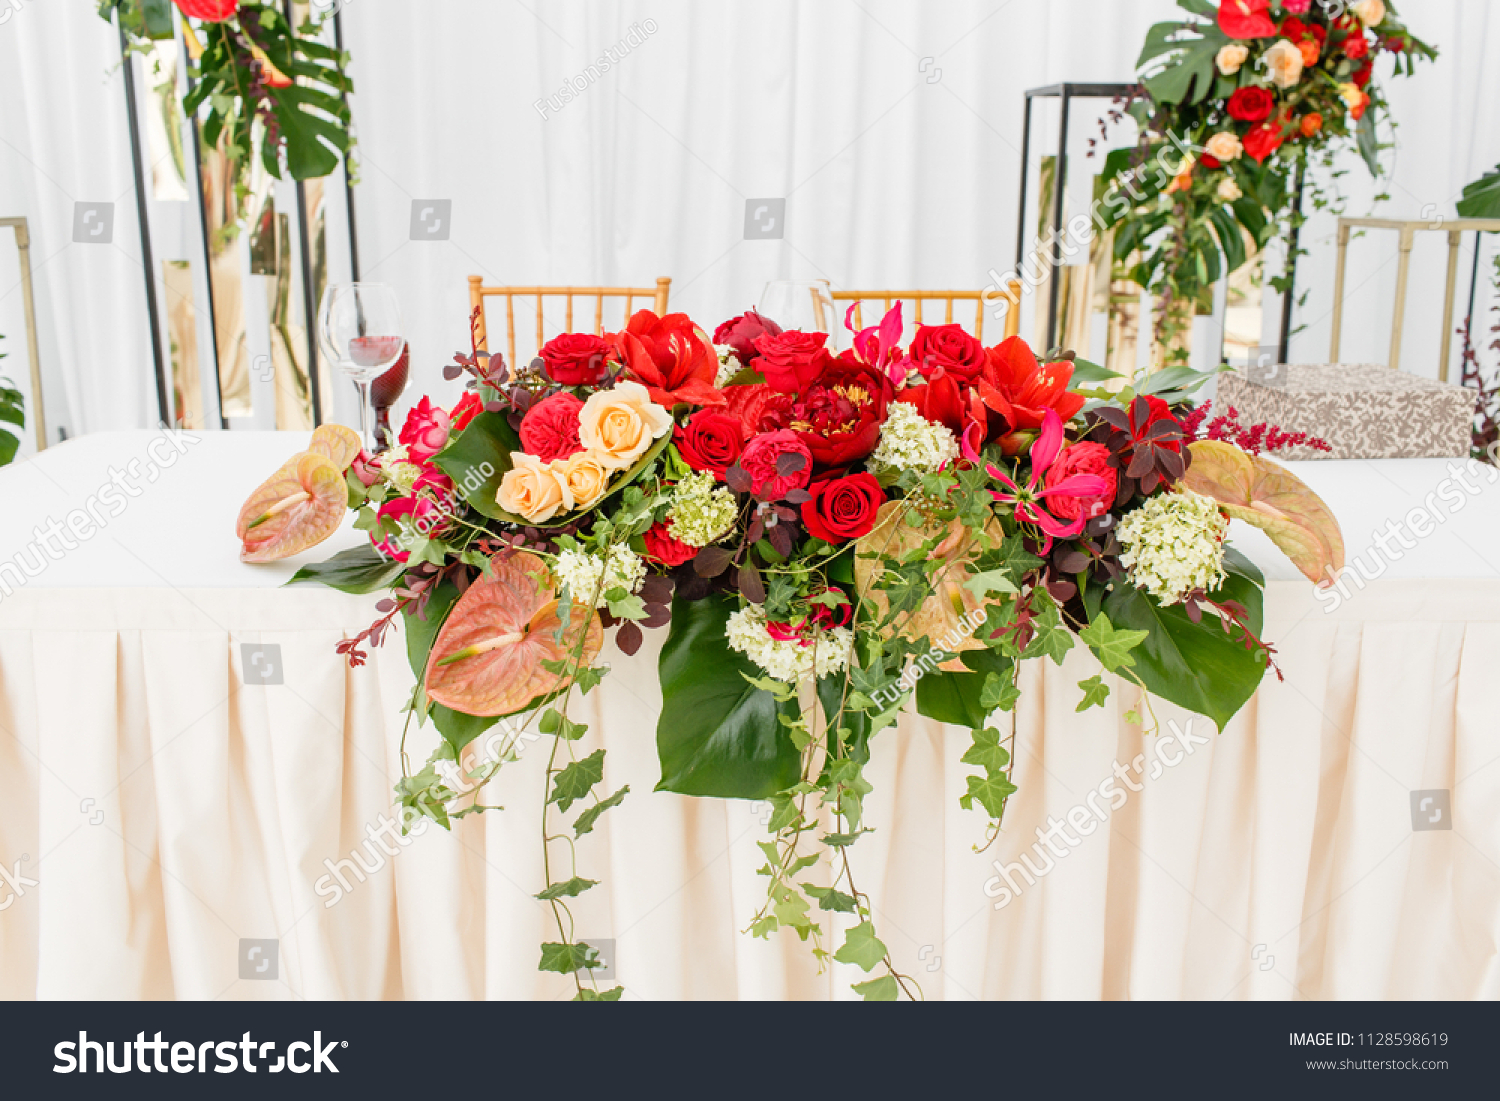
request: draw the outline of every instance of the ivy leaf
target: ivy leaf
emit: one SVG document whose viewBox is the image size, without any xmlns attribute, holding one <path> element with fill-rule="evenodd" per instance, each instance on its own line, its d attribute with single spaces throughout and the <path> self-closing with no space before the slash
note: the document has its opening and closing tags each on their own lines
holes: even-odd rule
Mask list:
<svg viewBox="0 0 1500 1101">
<path fill-rule="evenodd" d="M 542 954 L 538 970 L 569 974 L 593 966 L 597 966 L 599 962 L 596 949 L 587 944 L 579 943 L 570 944 L 552 943 L 544 943 L 541 947 Z"/>
<path fill-rule="evenodd" d="M 541 733 L 554 735 L 565 740 L 574 741 L 582 738 L 588 729 L 586 724 L 575 723 L 565 718 L 553 708 L 549 708 L 542 716 L 538 723 L 538 729 Z"/>
<path fill-rule="evenodd" d="M 860 994 L 864 1001 L 898 1001 L 899 987 L 894 975 L 888 974 L 879 978 L 861 983 L 852 985 L 851 989 Z"/>
<path fill-rule="evenodd" d="M 568 765 L 555 775 L 553 792 L 548 802 L 556 802 L 561 810 L 566 812 L 573 803 L 585 797 L 590 789 L 603 778 L 604 749 L 600 749 L 581 760 Z"/>
<path fill-rule="evenodd" d="M 865 921 L 849 930 L 844 945 L 833 955 L 836 961 L 857 966 L 868 973 L 887 956 L 887 948 L 876 935 L 875 927 L 871 922 Z"/>
<path fill-rule="evenodd" d="M 777 795 L 770 798 L 772 813 L 767 825 L 769 830 L 774 833 L 778 833 L 799 820 L 801 816 L 798 808 L 793 798 L 788 795 Z"/>
<path fill-rule="evenodd" d="M 1000 819 L 1006 797 L 1018 789 L 1003 778 L 992 776 L 982 777 L 971 775 L 967 777 L 968 792 L 959 799 L 960 804 L 965 810 L 972 809 L 976 800 L 980 803 L 992 819 Z"/>
<path fill-rule="evenodd" d="M 617 792 L 582 812 L 574 824 L 575 838 L 580 837 L 592 831 L 597 820 L 605 811 L 620 804 L 629 791 L 629 785 L 625 785 Z"/>
<path fill-rule="evenodd" d="M 856 912 L 856 901 L 853 896 L 847 894 L 831 888 L 802 884 L 803 890 L 811 897 L 819 900 L 819 910 L 852 913 Z"/>
<path fill-rule="evenodd" d="M 597 992 L 587 988 L 582 988 L 573 1000 L 585 1002 L 600 1001 L 612 1002 L 619 1001 L 624 992 L 624 988 L 620 985 L 606 990 Z"/>
<path fill-rule="evenodd" d="M 983 602 L 987 595 L 993 592 L 1008 594 L 1018 593 L 1018 590 L 1007 569 L 995 569 L 971 574 L 963 583 L 962 587 L 968 590 L 976 600 Z"/>
<path fill-rule="evenodd" d="M 567 660 L 544 660 L 539 663 L 542 668 L 560 677 L 566 676 L 571 672 L 573 676 L 573 681 L 582 694 L 586 694 L 600 683 L 609 670 L 585 666 L 573 671 L 573 663 Z"/>
<path fill-rule="evenodd" d="M 988 776 L 997 776 L 1009 764 L 1010 758 L 1009 753 L 999 743 L 1001 733 L 993 728 L 982 728 L 974 730 L 972 746 L 960 757 L 962 763 L 983 768 Z"/>
<path fill-rule="evenodd" d="M 1103 682 L 1101 674 L 1079 682 L 1079 687 L 1085 691 L 1084 699 L 1075 710 L 1080 713 L 1096 706 L 1103 707 L 1110 694 L 1110 687 Z"/>
<path fill-rule="evenodd" d="M 773 913 L 780 924 L 799 929 L 808 929 L 812 926 L 808 914 L 808 903 L 801 893 L 793 887 L 785 887 L 777 890 L 775 896 L 776 900 L 773 906 Z"/>
<path fill-rule="evenodd" d="M 1134 665 L 1136 661 L 1129 652 L 1149 638 L 1149 632 L 1144 630 L 1120 630 L 1115 628 L 1106 614 L 1101 612 L 1088 626 L 1079 632 L 1079 638 L 1091 648 L 1107 670 L 1111 672 Z"/>
<path fill-rule="evenodd" d="M 548 901 L 564 897 L 575 897 L 594 886 L 599 882 L 582 878 L 576 876 L 565 882 L 552 884 L 546 890 L 533 896 L 539 900 Z"/>
<path fill-rule="evenodd" d="M 824 835 L 821 839 L 822 844 L 831 848 L 842 848 L 851 845 L 865 832 L 873 832 L 869 830 L 860 830 L 852 833 L 831 833 Z"/>
<path fill-rule="evenodd" d="M 986 677 L 981 693 L 980 702 L 986 713 L 996 710 L 1008 711 L 1012 710 L 1021 697 L 1020 689 L 1014 684 L 1012 678 L 996 673 L 990 673 Z"/>
</svg>

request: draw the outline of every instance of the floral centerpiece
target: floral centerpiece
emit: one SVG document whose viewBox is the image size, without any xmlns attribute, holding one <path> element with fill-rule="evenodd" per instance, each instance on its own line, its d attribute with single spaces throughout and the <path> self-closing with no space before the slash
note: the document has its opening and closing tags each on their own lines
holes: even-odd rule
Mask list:
<svg viewBox="0 0 1500 1101">
<path fill-rule="evenodd" d="M 541 968 L 572 975 L 580 999 L 619 998 L 588 980 L 594 951 L 573 939 L 569 900 L 596 884 L 578 874 L 575 845 L 630 788 L 604 789 L 604 749 L 582 754 L 576 700 L 601 682 L 604 640 L 633 655 L 649 630 L 666 630 L 660 649 L 659 791 L 769 802 L 766 899 L 749 923 L 757 937 L 789 927 L 817 954 L 873 973 L 855 988 L 872 1000 L 917 993 L 915 981 L 896 972 L 847 857 L 864 831 L 871 743 L 912 700 L 920 714 L 971 730 L 964 806 L 983 816 L 993 841 L 1010 795 L 1019 667 L 1029 658 L 1061 661 L 1080 642 L 1099 660 L 1079 686 L 1079 710 L 1106 703 L 1113 675 L 1144 691 L 1128 719 L 1154 729 L 1153 696 L 1225 723 L 1253 695 L 1273 657 L 1262 632 L 1262 575 L 1225 540 L 1231 516 L 1264 528 L 1312 580 L 1324 581 L 1343 564 L 1339 528 L 1320 501 L 1287 471 L 1232 443 L 1240 427 L 1218 417 L 1202 440 L 1178 414 L 1204 376 L 1182 369 L 1156 373 L 1117 393 L 1093 389 L 1106 372 L 1070 358 L 1042 364 L 1018 337 L 988 348 L 956 325 L 922 326 L 905 340 L 900 305 L 835 355 L 827 334 L 786 331 L 753 312 L 720 325 L 712 340 L 685 315 L 636 314 L 618 334 L 563 334 L 521 371 L 480 352 L 457 356 L 447 375 L 467 379 L 463 399 L 449 411 L 422 400 L 409 414 L 397 443 L 376 461 L 330 429 L 251 497 L 240 520 L 247 556 L 263 561 L 328 529 L 328 504 L 345 496 L 371 542 L 297 574 L 353 593 L 384 593 L 377 622 L 339 647 L 357 667 L 399 615 L 416 681 L 407 721 L 434 723 L 442 739 L 427 766 L 404 775 L 397 796 L 409 811 L 443 822 L 486 809 L 477 794 L 525 737 L 548 736 L 544 889 L 559 937 L 542 947 Z M 845 913 L 842 944 L 824 946 L 824 915 Z M 550 821 L 579 807 L 569 837 Z"/>
</svg>

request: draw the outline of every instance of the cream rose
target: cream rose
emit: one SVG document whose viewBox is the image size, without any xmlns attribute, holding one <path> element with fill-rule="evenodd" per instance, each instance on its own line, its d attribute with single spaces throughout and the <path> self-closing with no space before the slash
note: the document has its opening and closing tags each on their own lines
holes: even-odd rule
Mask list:
<svg viewBox="0 0 1500 1101">
<path fill-rule="evenodd" d="M 1375 27 L 1382 23 L 1386 17 L 1387 11 L 1384 0 L 1360 0 L 1352 5 L 1352 9 L 1366 28 Z"/>
<path fill-rule="evenodd" d="M 1285 39 L 1280 39 L 1265 53 L 1265 62 L 1273 83 L 1279 88 L 1288 89 L 1293 87 L 1300 81 L 1305 63 L 1300 47 Z"/>
<path fill-rule="evenodd" d="M 601 460 L 599 455 L 591 451 L 583 451 L 565 459 L 553 461 L 549 466 L 549 470 L 561 489 L 563 497 L 563 509 L 569 511 L 591 507 L 604 495 L 609 485 L 610 471 Z"/>
<path fill-rule="evenodd" d="M 1338 90 L 1342 99 L 1350 109 L 1360 106 L 1364 101 L 1365 94 L 1355 83 L 1346 83 L 1338 85 Z"/>
<path fill-rule="evenodd" d="M 1232 44 L 1224 47 L 1217 53 L 1216 62 L 1221 73 L 1227 76 L 1236 75 L 1249 57 L 1249 48 L 1241 44 Z"/>
<path fill-rule="evenodd" d="M 621 469 L 629 466 L 644 454 L 655 440 L 671 431 L 673 420 L 669 411 L 651 401 L 647 389 L 638 383 L 626 381 L 617 383 L 613 389 L 596 392 L 588 398 L 579 414 L 579 438 L 587 450 L 594 452 L 594 457 L 608 469 Z"/>
<path fill-rule="evenodd" d="M 563 489 L 548 467 L 535 456 L 517 451 L 513 456 L 514 467 L 503 476 L 497 495 L 497 503 L 500 508 L 517 515 L 530 522 L 540 523 L 551 519 L 564 505 Z"/>
<path fill-rule="evenodd" d="M 1227 203 L 1237 201 L 1243 197 L 1242 189 L 1232 178 L 1224 178 L 1219 184 L 1217 190 L 1217 197 L 1222 201 Z"/>
<path fill-rule="evenodd" d="M 1240 157 L 1243 151 L 1243 144 L 1235 133 L 1225 131 L 1214 134 L 1205 145 L 1205 151 L 1221 162 L 1226 163 L 1232 162 Z"/>
</svg>

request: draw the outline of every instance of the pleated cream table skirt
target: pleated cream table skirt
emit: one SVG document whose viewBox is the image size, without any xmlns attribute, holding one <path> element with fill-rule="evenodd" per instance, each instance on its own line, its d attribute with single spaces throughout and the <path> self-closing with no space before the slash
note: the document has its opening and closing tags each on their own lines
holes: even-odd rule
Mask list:
<svg viewBox="0 0 1500 1101">
<path fill-rule="evenodd" d="M 1500 580 L 1378 581 L 1330 615 L 1301 581 L 1270 582 L 1266 626 L 1283 668 L 1220 736 L 1207 722 L 1157 703 L 1164 733 L 1154 738 L 1123 722 L 1137 695 L 1117 684 L 1108 708 L 1075 715 L 1079 681 L 1097 669 L 1087 653 L 1025 668 L 1013 798 L 1000 841 L 982 855 L 983 816 L 959 809 L 966 733 L 912 717 L 875 741 L 867 834 L 853 850 L 860 886 L 872 895 L 882 938 L 929 998 L 1464 998 L 1500 996 L 1500 709 Z M 535 969 L 551 917 L 532 896 L 543 886 L 537 835 L 545 754 L 528 747 L 486 794 L 505 808 L 399 842 L 368 836 L 390 818 L 410 675 L 397 634 L 360 669 L 347 668 L 334 644 L 370 623 L 374 601 L 306 586 L 286 589 L 22 589 L 5 598 L 0 623 L 0 992 L 6 998 L 566 998 L 568 980 Z M 843 998 L 863 973 L 839 964 L 823 975 L 791 933 L 763 941 L 742 933 L 762 898 L 763 806 L 655 793 L 656 635 L 635 658 L 607 652 L 613 671 L 586 701 L 590 749 L 607 747 L 605 786 L 632 791 L 579 846 L 581 875 L 603 881 L 576 906 L 581 939 L 613 941 L 615 974 L 634 998 Z M 247 685 L 242 678 L 242 643 L 279 644 L 284 684 Z M 241 940 L 276 940 L 276 979 L 241 978 Z M 430 729 L 409 734 L 410 757 L 419 768 L 435 739 Z"/>
</svg>

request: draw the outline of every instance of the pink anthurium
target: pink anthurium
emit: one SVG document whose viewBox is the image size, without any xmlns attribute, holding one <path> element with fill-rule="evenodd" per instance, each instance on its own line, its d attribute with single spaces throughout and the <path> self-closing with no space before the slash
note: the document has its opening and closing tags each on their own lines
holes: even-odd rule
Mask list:
<svg viewBox="0 0 1500 1101">
<path fill-rule="evenodd" d="M 1109 488 L 1105 480 L 1095 475 L 1081 474 L 1066 478 L 1051 487 L 1046 486 L 1046 473 L 1063 453 L 1064 429 L 1060 417 L 1049 408 L 1045 415 L 1040 435 L 1030 450 L 1031 470 L 1028 483 L 1023 487 L 992 462 L 986 469 L 991 476 L 1007 488 L 1008 492 L 991 491 L 996 502 L 1013 505 L 1017 518 L 1040 528 L 1046 536 L 1045 546 L 1050 548 L 1052 538 L 1069 538 L 1080 535 L 1088 519 L 1082 512 L 1070 521 L 1061 520 L 1045 507 L 1048 500 L 1054 498 L 1088 499 L 1104 495 Z M 977 461 L 978 455 L 970 436 L 966 431 L 963 442 L 964 455 L 972 462 Z"/>
</svg>

